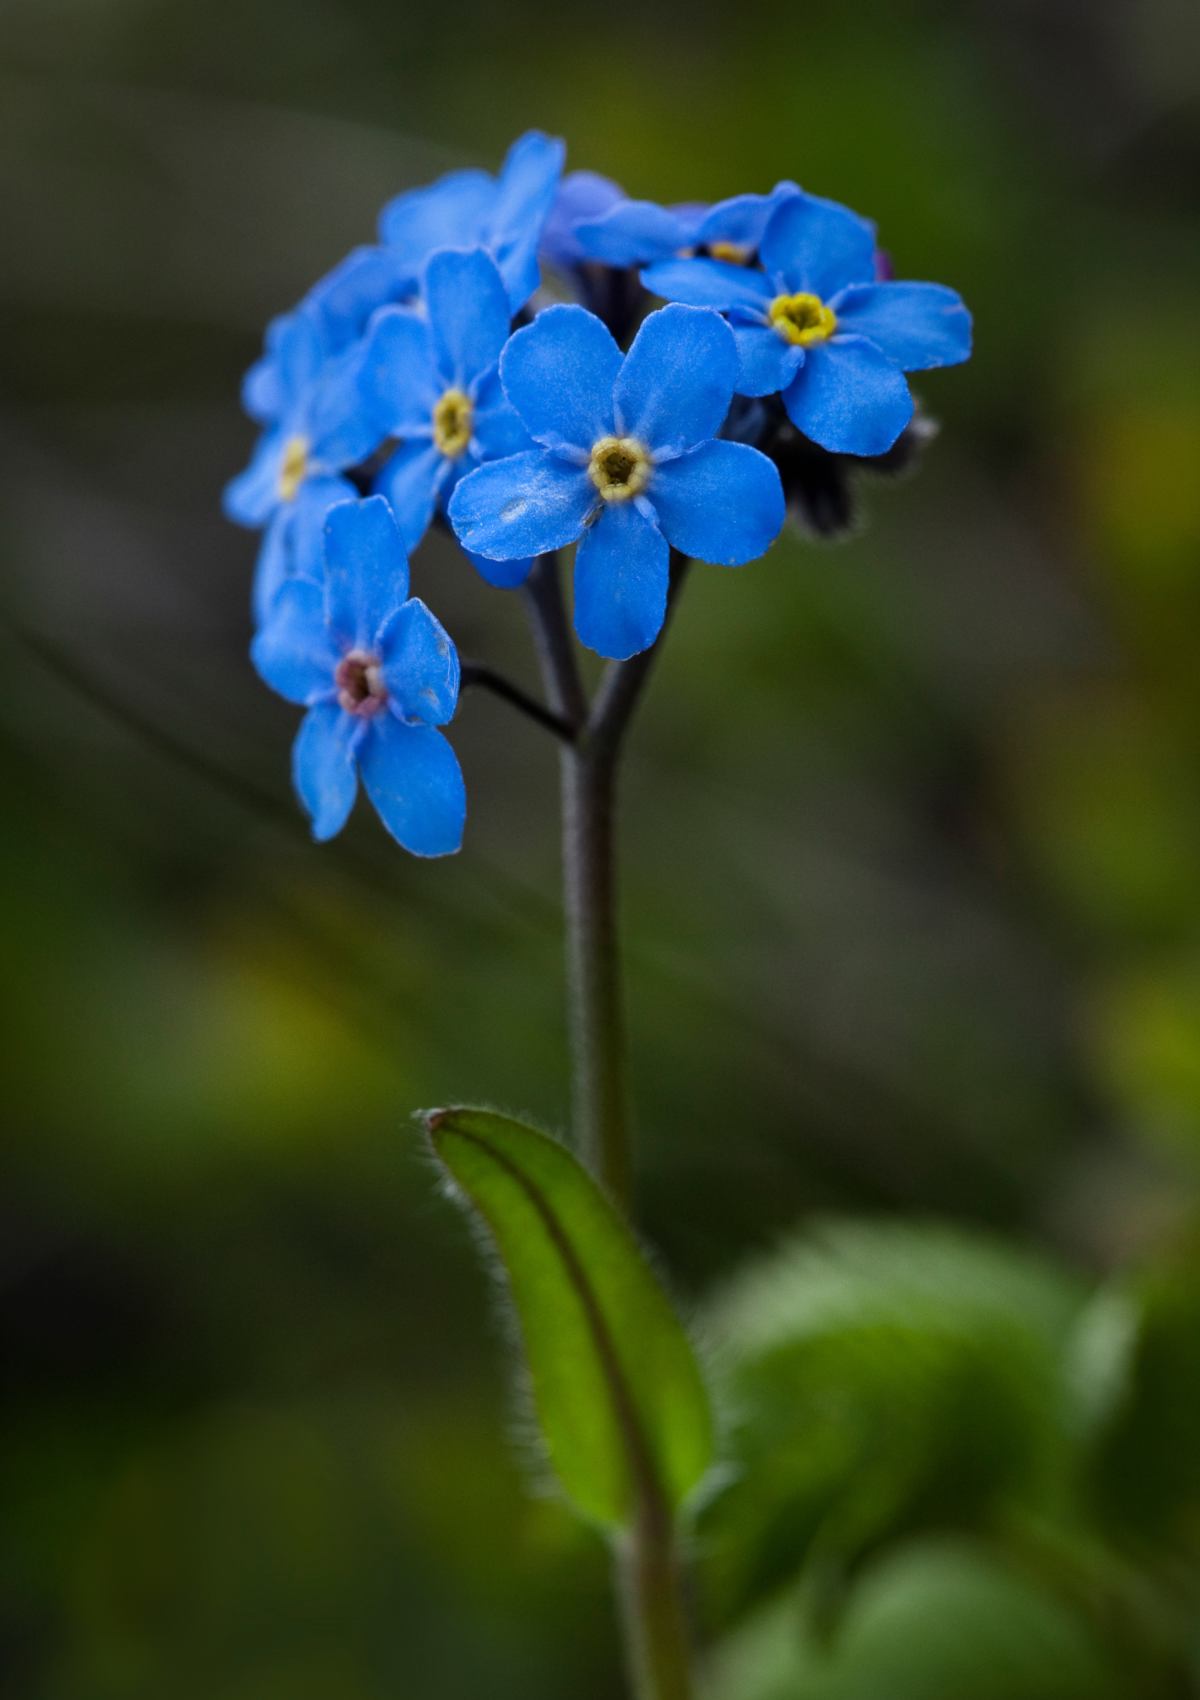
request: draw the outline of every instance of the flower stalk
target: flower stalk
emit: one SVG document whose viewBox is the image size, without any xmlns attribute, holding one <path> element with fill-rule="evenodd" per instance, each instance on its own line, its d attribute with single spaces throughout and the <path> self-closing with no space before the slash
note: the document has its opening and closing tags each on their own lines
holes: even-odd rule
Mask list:
<svg viewBox="0 0 1200 1700">
<path fill-rule="evenodd" d="M 622 1636 L 634 1700 L 691 1700 L 693 1685 L 691 1644 L 685 1609 L 681 1564 L 671 1516 L 662 1506 L 645 1505 L 617 1554 L 617 1590 L 621 1614 Z"/>
<path fill-rule="evenodd" d="M 527 596 L 551 712 L 576 717 L 576 734 L 561 747 L 561 775 L 564 911 L 574 1139 L 581 1157 L 625 1214 L 632 1217 L 634 1172 L 621 961 L 617 870 L 618 778 L 625 737 L 656 661 L 689 564 L 685 557 L 673 551 L 666 621 L 656 644 L 626 661 L 610 663 L 589 706 L 583 689 L 567 624 L 556 556 L 541 556 L 528 583 Z M 641 1485 L 634 1522 L 616 1549 L 616 1581 L 624 1646 L 634 1700 L 691 1700 L 692 1660 L 673 1516 L 650 1480 Z"/>
</svg>

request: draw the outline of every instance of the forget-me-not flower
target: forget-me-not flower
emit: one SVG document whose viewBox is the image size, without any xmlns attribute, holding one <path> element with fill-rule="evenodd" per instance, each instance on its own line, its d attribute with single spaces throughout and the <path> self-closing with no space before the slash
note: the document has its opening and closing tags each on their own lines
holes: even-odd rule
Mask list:
<svg viewBox="0 0 1200 1700">
<path fill-rule="evenodd" d="M 761 241 L 759 268 L 748 269 L 707 257 L 666 261 L 650 266 L 642 276 L 646 286 L 659 296 L 724 311 L 734 329 L 741 365 L 738 389 L 744 395 L 763 396 L 779 392 L 793 425 L 824 449 L 864 456 L 882 454 L 895 442 L 914 412 L 905 372 L 955 364 L 969 358 L 971 318 L 956 292 L 932 283 L 877 281 L 874 228 L 844 206 L 793 190 L 776 205 Z"/>
<path fill-rule="evenodd" d="M 481 246 L 492 255 L 502 275 L 513 311 L 523 306 L 539 285 L 538 250 L 542 229 L 554 199 L 566 151 L 561 141 L 531 130 L 513 144 L 497 177 L 480 170 L 461 170 L 446 175 L 431 186 L 403 194 L 386 205 L 379 220 L 380 237 L 397 268 L 418 277 L 429 256 L 438 248 Z"/>
<path fill-rule="evenodd" d="M 224 509 L 234 521 L 252 527 L 267 527 L 255 577 L 253 600 L 257 620 L 264 618 L 282 582 L 294 574 L 318 577 L 321 571 L 323 518 L 332 504 L 358 494 L 341 474 L 364 459 L 383 437 L 360 400 L 357 347 L 330 358 L 311 314 L 299 309 L 273 326 L 270 378 L 260 376 L 256 399 L 269 421 L 248 467 L 225 488 Z"/>
<path fill-rule="evenodd" d="M 594 172 L 582 170 L 568 173 L 560 182 L 541 234 L 540 251 L 542 258 L 562 271 L 572 271 L 587 262 L 589 257 L 576 235 L 580 225 L 595 220 L 626 199 L 620 187 L 610 179 Z"/>
<path fill-rule="evenodd" d="M 796 190 L 792 183 L 781 183 L 768 194 L 741 194 L 710 206 L 696 202 L 667 207 L 644 201 L 622 199 L 595 214 L 579 218 L 574 230 L 575 241 L 587 258 L 612 266 L 648 265 L 700 251 L 734 264 L 745 264 L 754 259 L 772 211 L 783 196 Z"/>
<path fill-rule="evenodd" d="M 580 540 L 575 563 L 575 625 L 582 641 L 605 656 L 622 659 L 652 645 L 664 621 L 671 547 L 709 562 L 737 566 L 764 553 L 785 519 L 779 473 L 766 457 L 749 445 L 717 440 L 734 392 L 738 359 L 733 334 L 716 312 L 672 305 L 649 315 L 625 357 L 601 321 L 579 306 L 555 305 L 513 336 L 500 362 L 504 389 L 538 447 L 483 466 L 458 484 L 448 514 L 464 546 L 497 561 L 534 556 Z"/>
<path fill-rule="evenodd" d="M 350 815 L 360 778 L 385 827 L 409 852 L 434 857 L 460 849 L 465 817 L 465 789 L 457 758 L 439 727 L 452 719 L 458 700 L 460 669 L 454 643 L 421 600 L 408 597 L 408 563 L 398 529 L 383 497 L 334 505 L 325 520 L 326 568 L 323 585 L 306 578 L 285 582 L 253 644 L 252 657 L 262 678 L 286 699 L 308 708 L 293 748 L 293 781 L 319 841 L 335 836 Z"/>
<path fill-rule="evenodd" d="M 507 292 L 495 262 L 482 250 L 444 249 L 432 256 L 424 272 L 422 317 L 401 309 L 381 311 L 373 322 L 362 370 L 362 396 L 384 435 L 401 442 L 375 478 L 375 488 L 389 500 L 406 547 L 413 550 L 425 534 L 435 510 L 443 512 L 458 481 L 485 461 L 503 457 L 529 446 L 529 438 L 502 388 L 497 365 L 509 334 L 511 316 Z M 491 583 L 512 587 L 527 575 L 530 561 L 498 563 L 475 557 L 477 567 Z"/>
</svg>

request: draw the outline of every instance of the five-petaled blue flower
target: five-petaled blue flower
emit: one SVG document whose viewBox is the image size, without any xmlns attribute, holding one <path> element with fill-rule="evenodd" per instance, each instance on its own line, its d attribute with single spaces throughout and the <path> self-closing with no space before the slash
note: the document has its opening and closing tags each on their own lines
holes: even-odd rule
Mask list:
<svg viewBox="0 0 1200 1700">
<path fill-rule="evenodd" d="M 562 141 L 531 130 L 512 145 L 497 178 L 477 169 L 449 173 L 431 186 L 403 194 L 384 207 L 379 224 L 380 236 L 395 267 L 417 277 L 431 253 L 442 247 L 482 246 L 493 256 L 503 278 L 514 312 L 529 299 L 539 284 L 538 247 L 543 225 L 554 201 L 565 153 Z"/>
<path fill-rule="evenodd" d="M 263 679 L 284 697 L 308 708 L 293 749 L 293 780 L 318 840 L 327 840 L 342 828 L 354 803 L 359 775 L 384 825 L 403 847 L 420 856 L 439 856 L 460 849 L 465 816 L 465 788 L 452 746 L 437 728 L 451 719 L 458 701 L 460 671 L 455 645 L 421 600 L 408 597 L 408 563 L 398 529 L 383 497 L 335 504 L 326 518 L 326 572 L 323 586 L 309 579 L 291 579 L 282 586 L 252 646 L 252 658 Z"/>
<path fill-rule="evenodd" d="M 717 313 L 681 306 L 666 307 L 645 319 L 626 357 L 600 320 L 578 306 L 552 306 L 512 337 L 500 362 L 504 389 L 538 447 L 482 466 L 457 485 L 448 514 L 464 546 L 493 560 L 521 559 L 580 541 L 575 564 L 575 625 L 582 641 L 606 657 L 625 658 L 652 645 L 664 621 L 669 574 L 669 546 L 712 563 L 738 566 L 762 554 L 780 531 L 785 509 L 779 474 L 771 461 L 750 445 L 715 440 L 732 400 L 739 364 L 733 334 Z"/>
<path fill-rule="evenodd" d="M 354 497 L 357 491 L 341 474 L 373 452 L 382 434 L 361 404 L 358 373 L 359 351 L 352 349 L 330 359 L 312 314 L 301 308 L 275 322 L 269 342 L 269 361 L 251 369 L 249 400 L 268 424 L 248 467 L 225 488 L 224 511 L 237 522 L 252 527 L 267 526 L 255 576 L 253 599 L 256 620 L 265 618 L 282 583 L 291 575 L 321 576 L 324 517 L 332 503 Z"/>
<path fill-rule="evenodd" d="M 970 356 L 971 318 L 956 292 L 932 283 L 876 282 L 876 239 L 871 225 L 838 204 L 794 190 L 775 207 L 760 244 L 760 268 L 737 267 L 712 258 L 671 259 L 650 266 L 642 276 L 647 287 L 660 296 L 726 312 L 734 329 L 741 363 L 738 392 L 755 397 L 781 392 L 788 415 L 801 432 L 826 450 L 864 456 L 881 454 L 893 444 L 912 416 L 913 403 L 904 372 L 956 364 Z"/>
<path fill-rule="evenodd" d="M 696 250 L 740 266 L 754 259 L 770 216 L 783 197 L 796 191 L 796 185 L 784 181 L 768 194 L 745 193 L 714 204 L 688 203 L 667 207 L 645 201 L 620 199 L 590 214 L 585 210 L 576 220 L 572 234 L 585 257 L 612 266 L 646 265 L 679 257 Z"/>
<path fill-rule="evenodd" d="M 362 371 L 363 402 L 377 420 L 381 436 L 395 436 L 401 444 L 376 476 L 375 488 L 389 500 L 407 549 L 416 549 L 436 509 L 443 512 L 458 481 L 481 464 L 530 446 L 530 440 L 502 388 L 497 366 L 510 330 L 510 304 L 497 266 L 484 251 L 443 250 L 433 255 L 424 272 L 424 318 L 399 308 L 382 311 L 374 319 Z M 505 587 L 517 584 L 528 574 L 530 561 L 498 563 L 474 556 L 475 565 L 490 582 Z"/>
</svg>

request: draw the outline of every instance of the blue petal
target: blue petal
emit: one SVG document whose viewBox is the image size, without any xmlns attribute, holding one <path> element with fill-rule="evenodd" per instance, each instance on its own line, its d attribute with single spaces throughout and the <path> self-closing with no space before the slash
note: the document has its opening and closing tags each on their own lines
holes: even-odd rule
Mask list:
<svg viewBox="0 0 1200 1700">
<path fill-rule="evenodd" d="M 263 355 L 247 373 L 243 383 L 242 400 L 249 414 L 263 423 L 276 420 L 291 410 L 319 372 L 325 352 L 314 317 L 302 308 L 272 320 L 267 329 Z"/>
<path fill-rule="evenodd" d="M 473 442 L 482 460 L 502 458 L 533 446 L 532 441 L 519 415 L 509 402 L 504 392 L 498 373 L 494 372 L 487 375 L 477 389 L 475 405 Z"/>
<path fill-rule="evenodd" d="M 534 562 L 532 558 L 524 558 L 511 561 L 494 561 L 464 548 L 463 553 L 484 580 L 494 587 L 504 589 L 515 588 L 524 583 L 532 569 Z"/>
<path fill-rule="evenodd" d="M 971 317 L 957 293 L 941 285 L 915 282 L 888 282 L 853 286 L 837 297 L 835 306 L 839 327 L 845 332 L 867 337 L 905 372 L 953 365 L 966 360 L 971 352 Z"/>
<path fill-rule="evenodd" d="M 382 311 L 372 323 L 359 373 L 359 388 L 364 407 L 383 432 L 404 438 L 432 433 L 432 411 L 440 391 L 435 372 L 433 342 L 428 324 L 409 309 L 396 308 Z"/>
<path fill-rule="evenodd" d="M 305 577 L 320 583 L 324 580 L 324 521 L 334 503 L 357 499 L 357 491 L 347 480 L 334 477 L 315 476 L 303 482 L 293 501 L 280 507 L 268 527 L 255 573 L 253 604 L 256 622 L 260 624 L 265 620 L 281 584 L 288 578 Z"/>
<path fill-rule="evenodd" d="M 501 358 L 500 371 L 505 391 L 533 437 L 551 450 L 575 449 L 586 454 L 597 439 L 613 431 L 613 390 L 622 362 L 620 351 L 608 330 L 598 318 L 577 305 L 553 305 L 511 338 Z"/>
<path fill-rule="evenodd" d="M 389 713 L 374 718 L 359 749 L 359 767 L 364 785 L 385 827 L 404 848 L 419 856 L 437 856 L 456 852 L 461 846 L 466 808 L 465 786 L 457 758 L 444 735 L 430 727 L 407 725 Z"/>
<path fill-rule="evenodd" d="M 617 381 L 614 394 L 615 415 L 619 432 L 632 435 L 659 454 L 678 454 L 716 435 L 725 419 L 738 377 L 738 351 L 729 325 L 713 310 L 673 304 L 651 313 L 641 325 Z"/>
<path fill-rule="evenodd" d="M 840 204 L 797 191 L 782 198 L 769 220 L 761 247 L 761 261 L 768 274 L 781 280 L 788 291 L 809 291 L 826 300 L 849 284 L 874 279 L 876 234 L 870 224 Z"/>
<path fill-rule="evenodd" d="M 456 648 L 444 628 L 419 598 L 411 598 L 396 611 L 381 634 L 379 644 L 383 676 L 389 694 L 405 718 L 435 725 L 451 720 L 457 704 L 460 680 L 460 667 Z"/>
<path fill-rule="evenodd" d="M 784 394 L 785 409 L 798 429 L 821 446 L 831 451 L 867 456 L 886 452 L 913 416 L 913 401 L 902 371 L 871 342 L 859 336 L 838 336 L 826 343 L 808 347 L 806 361 Z"/>
<path fill-rule="evenodd" d="M 351 812 L 357 792 L 356 751 L 363 723 L 345 712 L 333 701 L 312 706 L 304 719 L 293 746 L 292 771 L 294 787 L 310 818 L 314 838 L 323 843 L 338 833 Z"/>
<path fill-rule="evenodd" d="M 698 307 L 711 307 L 724 312 L 737 308 L 755 316 L 762 316 L 776 292 L 765 275 L 760 271 L 706 258 L 667 261 L 651 266 L 642 273 L 642 282 L 650 292 L 663 298 Z"/>
<path fill-rule="evenodd" d="M 657 469 L 649 495 L 668 543 L 685 554 L 716 565 L 738 566 L 761 556 L 776 538 L 785 520 L 785 502 L 779 474 L 773 462 L 753 447 L 733 442 L 711 441 Z"/>
<path fill-rule="evenodd" d="M 669 550 L 667 542 L 651 518 L 646 517 L 633 502 L 609 504 L 583 536 L 576 554 L 574 579 L 576 632 L 583 643 L 607 658 L 622 660 L 649 647 L 657 637 L 664 621 L 669 577 Z"/>
<path fill-rule="evenodd" d="M 318 378 L 328 355 L 316 316 L 303 306 L 273 322 L 268 332 L 268 349 L 278 368 L 280 385 L 286 411 L 296 406 Z"/>
<path fill-rule="evenodd" d="M 787 386 L 804 360 L 804 348 L 785 342 L 772 327 L 766 325 L 733 323 L 732 327 L 739 358 L 738 393 L 744 396 L 764 396 L 776 393 Z"/>
<path fill-rule="evenodd" d="M 268 617 L 281 587 L 292 574 L 291 567 L 291 533 L 294 517 L 291 507 L 281 507 L 267 525 L 256 562 L 252 587 L 252 609 L 256 630 Z"/>
<path fill-rule="evenodd" d="M 565 156 L 564 142 L 532 130 L 517 140 L 509 150 L 498 179 L 496 199 L 491 214 L 491 243 L 514 311 L 524 304 L 537 288 L 540 280 L 537 256 L 542 231 L 555 196 Z"/>
<path fill-rule="evenodd" d="M 245 373 L 241 387 L 241 398 L 244 411 L 257 423 L 266 424 L 274 422 L 284 410 L 285 404 L 277 362 L 265 352 Z"/>
<path fill-rule="evenodd" d="M 265 523 L 281 502 L 280 477 L 286 443 L 294 433 L 284 426 L 264 434 L 257 442 L 248 466 L 225 486 L 222 498 L 223 509 L 227 517 L 247 527 L 259 527 Z"/>
<path fill-rule="evenodd" d="M 495 180 L 484 171 L 474 169 L 449 173 L 430 186 L 405 193 L 387 204 L 379 216 L 380 239 L 392 250 L 397 266 L 417 279 L 429 255 L 439 247 L 465 245 L 478 240 L 497 197 Z"/>
<path fill-rule="evenodd" d="M 409 570 L 407 557 L 393 513 L 382 495 L 373 495 L 364 500 L 339 503 L 329 511 L 325 521 L 326 607 L 329 627 L 335 639 L 347 647 L 373 648 L 380 629 L 408 597 Z"/>
<path fill-rule="evenodd" d="M 796 192 L 797 186 L 789 181 L 778 184 L 769 194 L 741 194 L 717 203 L 710 208 L 697 233 L 698 245 L 707 245 L 719 241 L 733 243 L 753 253 L 758 249 L 771 214 L 784 196 Z"/>
<path fill-rule="evenodd" d="M 302 483 L 290 508 L 292 523 L 288 544 L 289 574 L 310 578 L 319 583 L 325 580 L 325 521 L 330 509 L 336 504 L 358 499 L 359 491 L 345 478 L 318 474 L 307 479 Z"/>
<path fill-rule="evenodd" d="M 401 445 L 384 464 L 373 481 L 373 490 L 384 497 L 392 508 L 405 547 L 411 554 L 422 540 L 433 518 L 439 474 L 445 459 L 431 442 L 418 440 Z"/>
<path fill-rule="evenodd" d="M 576 227 L 576 240 L 585 257 L 610 266 L 626 267 L 668 259 L 695 241 L 695 220 L 686 220 L 675 211 L 647 201 L 624 200 L 590 221 L 581 221 Z"/>
<path fill-rule="evenodd" d="M 306 705 L 332 692 L 334 671 L 339 658 L 326 624 L 322 589 L 310 580 L 288 579 L 278 589 L 267 618 L 251 644 L 251 658 L 259 674 L 270 687 L 289 701 Z"/>
<path fill-rule="evenodd" d="M 496 365 L 509 334 L 511 315 L 505 285 L 492 259 L 482 250 L 441 250 L 432 257 L 425 271 L 424 290 L 436 361 L 443 386 L 465 389 L 483 373 Z"/>
<path fill-rule="evenodd" d="M 587 258 L 577 233 L 579 225 L 593 220 L 625 197 L 619 186 L 602 175 L 588 171 L 577 171 L 567 175 L 559 185 L 542 233 L 541 251 L 550 262 L 564 269 L 572 269 Z"/>
<path fill-rule="evenodd" d="M 307 408 L 308 430 L 313 461 L 325 471 L 339 471 L 357 464 L 370 456 L 378 446 L 385 433 L 362 397 L 362 373 L 366 349 L 360 342 L 326 364 L 309 397 Z"/>
<path fill-rule="evenodd" d="M 341 351 L 359 338 L 376 310 L 401 297 L 411 285 L 397 265 L 395 256 L 384 247 L 362 246 L 355 249 L 309 291 L 305 302 L 316 316 L 330 351 Z"/>
<path fill-rule="evenodd" d="M 537 449 L 482 465 L 461 481 L 449 502 L 448 517 L 461 543 L 470 551 L 494 560 L 522 560 L 567 545 L 578 537 L 598 496 L 585 470 Z"/>
</svg>

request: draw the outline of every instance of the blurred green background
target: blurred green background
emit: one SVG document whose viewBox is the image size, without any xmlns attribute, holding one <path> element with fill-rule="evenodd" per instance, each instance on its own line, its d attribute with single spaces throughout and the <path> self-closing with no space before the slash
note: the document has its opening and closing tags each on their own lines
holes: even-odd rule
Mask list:
<svg viewBox="0 0 1200 1700">
<path fill-rule="evenodd" d="M 916 478 L 868 490 L 868 525 L 835 548 L 789 539 L 744 573 L 695 572 L 627 763 L 625 890 L 644 1226 L 711 1347 L 738 1469 L 698 1523 L 698 1609 L 731 1700 L 1126 1700 L 1200 1693 L 1200 667 L 1199 31 L 1193 0 L 857 0 L 853 6 L 422 7 L 371 0 L 6 0 L 0 37 L 3 692 L 6 1173 L 0 1219 L 6 1405 L 0 1549 L 0 1657 L 21 1700 L 361 1700 L 611 1696 L 620 1692 L 604 1552 L 548 1494 L 527 1494 L 531 1450 L 494 1306 L 462 1220 L 437 1194 L 408 1113 L 428 1103 L 483 1099 L 561 1127 L 567 1092 L 559 977 L 555 757 L 545 738 L 490 699 L 466 699 L 454 731 L 472 799 L 466 852 L 451 864 L 407 861 L 363 809 L 335 846 L 314 848 L 287 790 L 293 712 L 262 689 L 245 661 L 253 539 L 222 521 L 218 494 L 252 443 L 236 392 L 266 322 L 371 229 L 382 200 L 455 164 L 489 165 L 531 124 L 566 135 L 571 158 L 652 199 L 714 198 L 790 176 L 875 216 L 900 273 L 953 283 L 976 310 L 976 359 L 919 385 L 943 429 Z M 413 577 L 468 654 L 534 677 L 520 608 L 431 541 Z"/>
</svg>

